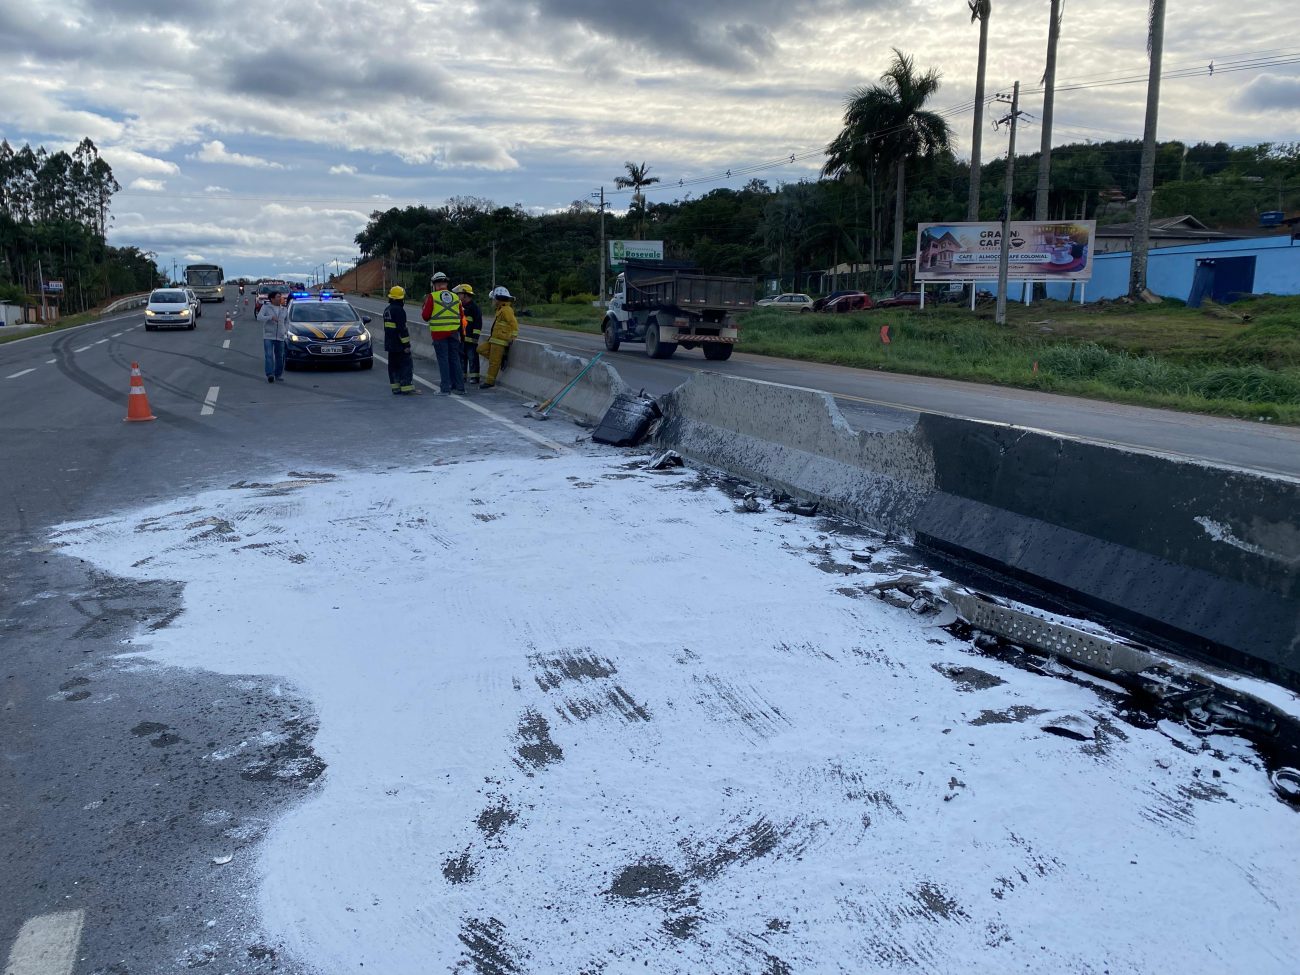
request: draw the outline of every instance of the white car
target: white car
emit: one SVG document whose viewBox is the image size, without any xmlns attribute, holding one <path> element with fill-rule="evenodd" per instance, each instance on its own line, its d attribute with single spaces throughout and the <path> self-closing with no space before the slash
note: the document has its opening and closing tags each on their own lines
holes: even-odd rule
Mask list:
<svg viewBox="0 0 1300 975">
<path fill-rule="evenodd" d="M 151 331 L 161 327 L 176 327 L 194 329 L 196 316 L 189 296 L 183 287 L 159 288 L 151 293 L 145 310 L 145 329 Z"/>
<path fill-rule="evenodd" d="M 763 299 L 756 303 L 756 307 L 761 307 L 804 312 L 809 312 L 813 310 L 814 301 L 809 295 L 801 293 L 787 293 Z"/>
<path fill-rule="evenodd" d="M 202 303 L 194 289 L 188 287 L 184 289 L 191 302 L 194 312 L 195 318 L 202 318 Z"/>
</svg>

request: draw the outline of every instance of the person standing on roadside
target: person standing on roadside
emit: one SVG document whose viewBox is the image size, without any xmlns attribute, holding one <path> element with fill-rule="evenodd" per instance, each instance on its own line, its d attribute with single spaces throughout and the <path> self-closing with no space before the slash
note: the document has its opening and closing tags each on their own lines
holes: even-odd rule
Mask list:
<svg viewBox="0 0 1300 975">
<path fill-rule="evenodd" d="M 263 324 L 264 356 L 265 372 L 269 383 L 282 382 L 285 364 L 285 341 L 287 329 L 287 310 L 285 306 L 284 297 L 280 292 L 272 291 L 258 314 L 258 320 Z"/>
<path fill-rule="evenodd" d="M 468 383 L 477 385 L 480 381 L 480 376 L 477 349 L 482 328 L 482 313 L 475 300 L 472 286 L 468 284 L 460 284 L 453 290 L 460 298 L 465 325 L 461 350 L 463 372 Z"/>
<path fill-rule="evenodd" d="M 438 272 L 431 277 L 432 293 L 426 296 L 422 309 L 422 318 L 428 323 L 439 369 L 441 395 L 448 395 L 454 392 L 462 395 L 466 392 L 461 361 L 461 337 L 464 327 L 464 320 L 459 296 L 448 289 L 448 279 L 446 273 Z"/>
<path fill-rule="evenodd" d="M 477 354 L 488 359 L 489 364 L 487 376 L 481 385 L 482 389 L 493 388 L 505 356 L 511 343 L 518 337 L 518 323 L 512 307 L 513 296 L 503 285 L 490 292 L 494 302 L 495 313 L 490 338 L 477 347 Z"/>
<path fill-rule="evenodd" d="M 407 317 L 404 305 L 405 291 L 401 286 L 394 286 L 388 291 L 389 303 L 383 312 L 384 332 L 384 346 L 388 359 L 388 371 L 392 393 L 396 395 L 412 395 L 422 392 L 414 386 L 411 341 L 407 325 Z"/>
</svg>

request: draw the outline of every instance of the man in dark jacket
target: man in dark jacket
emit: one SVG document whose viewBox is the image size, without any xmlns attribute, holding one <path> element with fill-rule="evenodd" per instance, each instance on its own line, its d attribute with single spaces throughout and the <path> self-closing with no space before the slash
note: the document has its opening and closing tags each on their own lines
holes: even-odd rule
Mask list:
<svg viewBox="0 0 1300 975">
<path fill-rule="evenodd" d="M 383 313 L 384 329 L 384 347 L 388 357 L 388 371 L 392 393 L 396 395 L 410 395 L 422 392 L 414 386 L 411 341 L 407 326 L 407 317 L 404 306 L 405 290 L 399 286 L 393 286 L 387 294 L 390 300 Z"/>
<path fill-rule="evenodd" d="M 482 327 L 482 313 L 475 300 L 472 286 L 468 284 L 461 284 L 452 290 L 459 295 L 465 324 L 462 348 L 462 362 L 465 379 L 471 384 L 480 383 L 479 360 L 477 351 Z"/>
</svg>

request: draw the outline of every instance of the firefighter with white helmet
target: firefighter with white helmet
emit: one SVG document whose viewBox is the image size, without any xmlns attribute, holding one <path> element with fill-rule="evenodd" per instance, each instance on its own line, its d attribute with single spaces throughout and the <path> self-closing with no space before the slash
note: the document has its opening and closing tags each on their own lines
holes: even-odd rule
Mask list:
<svg viewBox="0 0 1300 975">
<path fill-rule="evenodd" d="M 495 311 L 490 338 L 477 347 L 478 355 L 487 358 L 489 363 L 487 375 L 480 388 L 487 389 L 495 386 L 497 377 L 510 345 L 518 337 L 518 323 L 512 305 L 513 297 L 507 288 L 498 285 L 491 293 L 494 303 Z"/>
<path fill-rule="evenodd" d="M 465 322 L 459 295 L 449 290 L 448 276 L 442 272 L 436 272 L 431 279 L 432 291 L 425 299 L 422 309 L 422 317 L 428 323 L 440 373 L 440 391 L 442 395 L 466 393 L 461 357 L 462 336 Z"/>
</svg>

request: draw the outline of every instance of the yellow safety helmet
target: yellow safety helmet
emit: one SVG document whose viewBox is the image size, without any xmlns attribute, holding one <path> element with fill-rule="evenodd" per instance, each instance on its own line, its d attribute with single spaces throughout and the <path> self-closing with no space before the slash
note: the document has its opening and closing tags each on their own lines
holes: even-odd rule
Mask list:
<svg viewBox="0 0 1300 975">
<path fill-rule="evenodd" d="M 453 290 L 454 293 L 458 293 L 467 294 L 474 297 L 474 291 L 471 285 L 465 283 L 456 286 Z"/>
<path fill-rule="evenodd" d="M 400 300 L 404 299 L 406 294 L 404 289 L 400 286 L 393 286 L 388 293 L 388 297 L 393 300 Z"/>
</svg>

